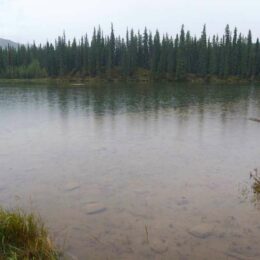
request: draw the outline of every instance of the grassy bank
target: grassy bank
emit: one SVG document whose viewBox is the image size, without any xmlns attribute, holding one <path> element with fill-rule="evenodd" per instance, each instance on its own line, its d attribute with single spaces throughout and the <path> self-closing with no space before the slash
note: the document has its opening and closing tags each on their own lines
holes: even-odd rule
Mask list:
<svg viewBox="0 0 260 260">
<path fill-rule="evenodd" d="M 42 223 L 39 218 L 32 214 L 26 214 L 18 210 L 14 211 L 10 211 L 6 210 L 0 208 L 0 259 L 7 259 L 11 260 L 22 259 L 49 259 L 51 260 L 58 259 L 58 254 L 54 246 L 49 237 L 46 229 Z"/>
</svg>

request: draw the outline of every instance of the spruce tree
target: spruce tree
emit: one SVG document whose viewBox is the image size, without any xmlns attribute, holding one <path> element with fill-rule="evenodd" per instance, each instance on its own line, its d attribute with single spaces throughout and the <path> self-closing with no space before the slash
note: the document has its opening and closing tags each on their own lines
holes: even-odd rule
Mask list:
<svg viewBox="0 0 260 260">
<path fill-rule="evenodd" d="M 206 76 L 207 74 L 208 63 L 207 50 L 207 40 L 206 29 L 206 25 L 204 25 L 201 37 L 199 43 L 199 74 L 202 76 Z"/>
<path fill-rule="evenodd" d="M 187 75 L 186 74 L 186 67 L 185 50 L 185 37 L 184 24 L 181 29 L 180 35 L 180 39 L 176 41 L 177 54 L 176 69 L 176 80 L 185 80 Z"/>
</svg>

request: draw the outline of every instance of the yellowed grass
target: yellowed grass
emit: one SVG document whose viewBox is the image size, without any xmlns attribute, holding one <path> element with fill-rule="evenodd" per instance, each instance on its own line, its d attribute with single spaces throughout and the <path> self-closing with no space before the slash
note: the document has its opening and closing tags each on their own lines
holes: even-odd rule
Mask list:
<svg viewBox="0 0 260 260">
<path fill-rule="evenodd" d="M 0 259 L 8 259 L 12 260 L 19 259 L 48 259 L 53 260 L 59 258 L 57 251 L 50 239 L 47 231 L 40 219 L 33 214 L 28 214 L 24 213 L 19 210 L 14 211 L 10 211 L 4 210 L 0 208 Z"/>
</svg>

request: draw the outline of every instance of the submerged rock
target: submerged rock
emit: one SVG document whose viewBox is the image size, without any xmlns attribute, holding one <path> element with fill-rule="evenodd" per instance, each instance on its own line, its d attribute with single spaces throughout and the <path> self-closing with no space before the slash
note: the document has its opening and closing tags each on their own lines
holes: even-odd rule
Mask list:
<svg viewBox="0 0 260 260">
<path fill-rule="evenodd" d="M 188 232 L 190 234 L 195 237 L 199 238 L 204 239 L 212 235 L 214 231 L 215 227 L 212 225 L 206 223 L 202 223 L 189 229 Z"/>
<path fill-rule="evenodd" d="M 85 209 L 86 209 L 86 213 L 89 215 L 92 215 L 102 213 L 106 211 L 107 209 L 104 205 L 98 202 L 92 202 L 94 203 L 90 203 L 86 204 Z"/>
<path fill-rule="evenodd" d="M 250 121 L 259 122 L 260 124 L 260 119 L 258 118 L 249 118 Z"/>
<path fill-rule="evenodd" d="M 64 185 L 64 190 L 67 191 L 72 191 L 80 188 L 80 184 L 77 182 L 71 181 L 73 182 L 69 182 Z"/>
<path fill-rule="evenodd" d="M 152 251 L 157 254 L 163 254 L 167 252 L 168 251 L 168 247 L 167 244 L 160 240 L 154 240 L 150 242 L 150 247 L 151 251 Z"/>
<path fill-rule="evenodd" d="M 177 200 L 177 205 L 180 206 L 184 206 L 188 204 L 189 204 L 189 202 L 187 198 L 185 197 L 180 198 L 182 199 Z"/>
<path fill-rule="evenodd" d="M 223 224 L 222 224 L 225 229 L 229 229 L 232 228 L 237 230 L 239 228 L 239 224 L 237 220 L 234 216 L 228 216 L 228 217 L 224 219 Z"/>
<path fill-rule="evenodd" d="M 260 252 L 258 248 L 257 248 L 253 245 L 254 246 L 248 245 L 233 245 L 230 249 L 229 253 L 230 252 L 237 255 L 245 257 L 256 257 L 260 256 Z"/>
</svg>

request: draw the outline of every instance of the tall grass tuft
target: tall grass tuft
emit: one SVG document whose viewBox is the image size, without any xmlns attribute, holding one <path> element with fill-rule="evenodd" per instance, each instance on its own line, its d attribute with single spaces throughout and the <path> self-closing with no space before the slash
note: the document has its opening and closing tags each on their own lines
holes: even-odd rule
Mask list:
<svg viewBox="0 0 260 260">
<path fill-rule="evenodd" d="M 253 179 L 254 182 L 253 183 L 252 187 L 255 194 L 259 195 L 260 193 L 260 176 L 258 174 L 258 169 L 256 169 L 258 168 L 254 169 L 254 172 L 250 172 L 250 178 Z"/>
<path fill-rule="evenodd" d="M 0 259 L 16 260 L 21 259 L 46 259 L 55 260 L 60 258 L 57 251 L 50 239 L 47 231 L 43 224 L 39 218 L 32 214 L 26 214 L 19 210 L 14 211 L 10 211 L 0 208 Z"/>
</svg>

